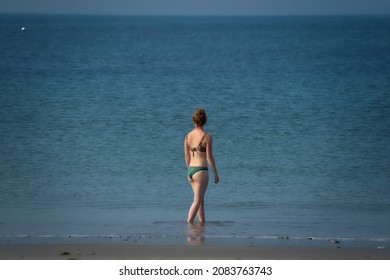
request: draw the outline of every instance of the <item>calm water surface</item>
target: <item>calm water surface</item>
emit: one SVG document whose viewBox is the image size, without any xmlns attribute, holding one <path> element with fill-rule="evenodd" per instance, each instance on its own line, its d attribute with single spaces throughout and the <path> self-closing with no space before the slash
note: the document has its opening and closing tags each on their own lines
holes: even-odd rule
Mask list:
<svg viewBox="0 0 390 280">
<path fill-rule="evenodd" d="M 185 242 L 188 232 L 214 241 L 245 242 L 289 236 L 291 241 L 309 238 L 329 239 L 390 241 L 390 17 L 104 17 L 82 16 L 22 16 L 0 15 L 0 242 L 15 238 L 18 243 L 27 236 L 41 238 L 65 236 L 135 238 L 146 237 L 165 242 Z M 210 120 L 205 129 L 214 136 L 215 156 L 221 179 L 218 185 L 210 184 L 207 194 L 207 217 L 209 222 L 204 229 L 188 229 L 185 219 L 193 195 L 187 182 L 182 148 L 185 135 L 192 128 L 191 115 L 198 106 L 206 109 Z M 27 32 L 20 31 L 21 26 L 27 26 Z"/>
</svg>

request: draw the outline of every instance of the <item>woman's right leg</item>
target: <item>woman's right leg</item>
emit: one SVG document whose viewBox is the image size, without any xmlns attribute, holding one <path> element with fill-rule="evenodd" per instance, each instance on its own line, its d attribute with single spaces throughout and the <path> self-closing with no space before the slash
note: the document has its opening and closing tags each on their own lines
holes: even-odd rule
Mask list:
<svg viewBox="0 0 390 280">
<path fill-rule="evenodd" d="M 207 171 L 200 171 L 193 175 L 193 182 L 190 182 L 192 188 L 194 193 L 194 199 L 189 211 L 188 216 L 187 222 L 192 223 L 193 223 L 194 220 L 196 215 L 198 215 L 199 222 L 205 222 L 204 200 L 204 196 L 207 189 L 208 181 L 209 177 Z"/>
</svg>

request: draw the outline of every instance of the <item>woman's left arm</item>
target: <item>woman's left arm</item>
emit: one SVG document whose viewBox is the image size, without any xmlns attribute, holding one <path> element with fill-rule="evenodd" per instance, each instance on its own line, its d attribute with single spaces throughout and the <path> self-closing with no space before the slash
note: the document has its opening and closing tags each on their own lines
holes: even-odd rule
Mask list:
<svg viewBox="0 0 390 280">
<path fill-rule="evenodd" d="M 184 140 L 184 155 L 185 159 L 186 167 L 188 167 L 190 163 L 191 157 L 188 146 L 187 139 L 186 137 Z"/>
</svg>

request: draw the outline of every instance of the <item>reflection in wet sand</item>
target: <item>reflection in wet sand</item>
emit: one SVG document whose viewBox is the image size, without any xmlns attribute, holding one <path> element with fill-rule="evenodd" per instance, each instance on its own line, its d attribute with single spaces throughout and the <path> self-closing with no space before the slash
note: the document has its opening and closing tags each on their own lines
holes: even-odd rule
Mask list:
<svg viewBox="0 0 390 280">
<path fill-rule="evenodd" d="M 188 223 L 187 232 L 187 241 L 188 245 L 200 245 L 204 244 L 205 240 L 204 234 L 205 230 L 205 223 L 196 223 L 198 224 L 192 223 Z"/>
</svg>

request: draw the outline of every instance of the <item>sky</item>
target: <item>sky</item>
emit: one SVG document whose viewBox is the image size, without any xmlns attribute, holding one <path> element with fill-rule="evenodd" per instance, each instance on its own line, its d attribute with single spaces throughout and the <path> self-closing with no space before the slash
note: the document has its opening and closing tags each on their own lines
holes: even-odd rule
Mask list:
<svg viewBox="0 0 390 280">
<path fill-rule="evenodd" d="M 138 15 L 285 15 L 330 14 L 390 14 L 390 0 L 0 0 L 0 13 L 28 13 L 59 14 L 115 14 Z"/>
</svg>

